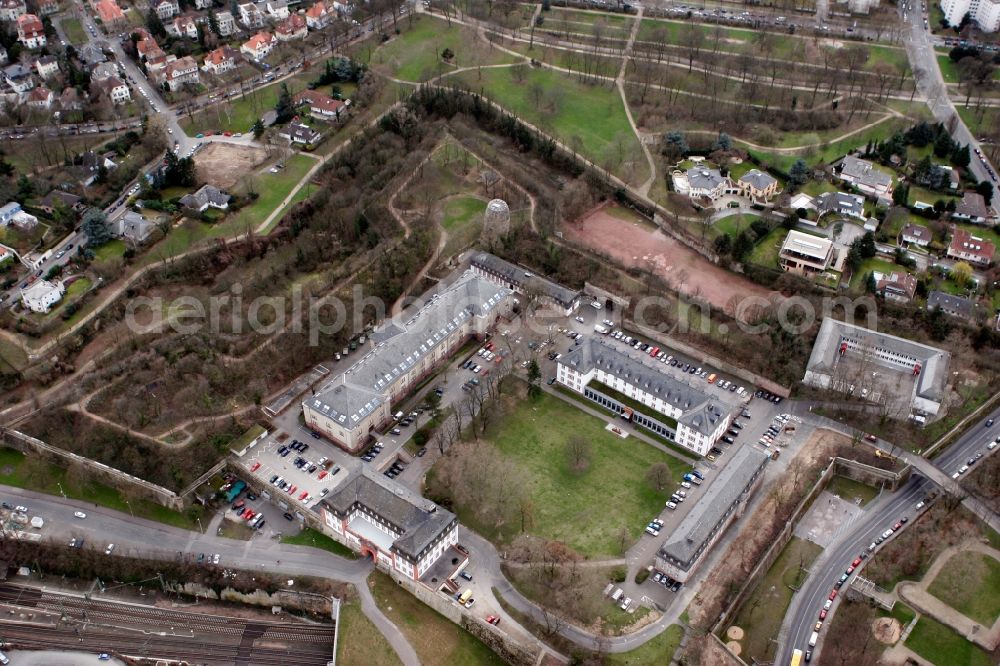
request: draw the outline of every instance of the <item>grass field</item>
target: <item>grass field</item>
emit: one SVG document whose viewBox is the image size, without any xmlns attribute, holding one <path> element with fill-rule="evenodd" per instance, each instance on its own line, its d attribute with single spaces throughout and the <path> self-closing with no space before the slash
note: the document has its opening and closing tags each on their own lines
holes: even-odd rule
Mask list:
<svg viewBox="0 0 1000 666">
<path fill-rule="evenodd" d="M 851 502 L 855 502 L 859 499 L 862 501 L 857 506 L 863 506 L 873 499 L 877 495 L 877 490 L 870 486 L 842 476 L 834 476 L 827 487 L 827 491 Z"/>
<path fill-rule="evenodd" d="M 483 643 L 421 602 L 384 574 L 376 572 L 369 578 L 376 603 L 382 611 L 402 632 L 415 651 L 422 666 L 452 666 L 458 664 L 465 666 L 501 666 L 504 662 Z"/>
<path fill-rule="evenodd" d="M 185 515 L 144 499 L 127 499 L 117 490 L 105 485 L 93 482 L 78 484 L 67 478 L 67 469 L 33 457 L 30 463 L 26 463 L 26 458 L 23 453 L 9 448 L 0 448 L 0 484 L 34 490 L 53 495 L 65 493 L 66 497 L 93 503 L 123 512 L 132 512 L 136 516 L 187 529 L 195 529 L 195 521 Z"/>
<path fill-rule="evenodd" d="M 480 91 L 522 119 L 549 133 L 569 147 L 574 148 L 591 161 L 612 171 L 633 183 L 643 183 L 649 172 L 638 139 L 631 129 L 620 95 L 607 85 L 595 86 L 579 82 L 572 76 L 553 71 L 520 67 L 514 68 L 484 70 L 478 74 L 464 73 L 459 76 L 471 90 Z"/>
<path fill-rule="evenodd" d="M 759 216 L 739 213 L 741 214 L 732 215 L 719 219 L 713 226 L 714 231 L 719 235 L 725 234 L 735 238 L 743 230 L 749 229 L 751 223 L 759 218 Z"/>
<path fill-rule="evenodd" d="M 87 35 L 79 19 L 71 17 L 60 19 L 59 23 L 63 32 L 70 43 L 77 46 L 85 44 L 88 40 Z"/>
<path fill-rule="evenodd" d="M 733 624 L 745 630 L 744 638 L 740 642 L 742 649 L 741 656 L 749 663 L 758 663 L 773 660 L 776 646 L 770 639 L 777 635 L 793 593 L 791 586 L 800 586 L 805 575 L 802 570 L 807 568 L 822 551 L 821 547 L 809 541 L 793 537 L 753 592 L 739 610 Z"/>
<path fill-rule="evenodd" d="M 907 647 L 937 666 L 952 666 L 960 664 L 964 666 L 991 666 L 992 662 L 988 654 L 946 626 L 924 615 L 918 621 L 905 643 Z"/>
<path fill-rule="evenodd" d="M 264 172 L 257 177 L 257 191 L 259 196 L 252 204 L 240 210 L 238 214 L 242 221 L 251 223 L 255 227 L 264 221 L 281 203 L 288 196 L 291 191 L 317 163 L 317 159 L 301 154 L 297 154 L 285 161 L 285 167 L 275 174 Z"/>
<path fill-rule="evenodd" d="M 374 51 L 368 64 L 395 78 L 412 82 L 422 82 L 460 67 L 482 66 L 517 62 L 517 58 L 494 47 L 477 37 L 474 29 L 456 24 L 449 26 L 446 21 L 429 15 L 415 15 L 412 21 L 408 19 L 400 23 L 402 34 L 387 42 Z M 450 49 L 454 55 L 450 61 L 443 60 L 441 56 L 445 49 Z"/>
<path fill-rule="evenodd" d="M 308 82 L 315 77 L 306 73 L 301 73 L 288 79 L 255 89 L 242 96 L 232 98 L 228 101 L 218 103 L 191 115 L 179 115 L 178 121 L 189 136 L 210 131 L 217 132 L 248 132 L 255 122 L 264 112 L 274 109 L 279 97 L 282 83 L 286 83 L 292 96 L 307 88 Z"/>
<path fill-rule="evenodd" d="M 672 655 L 676 652 L 684 633 L 682 626 L 674 624 L 669 626 L 660 634 L 640 647 L 628 652 L 608 654 L 605 662 L 611 666 L 659 666 L 670 663 Z"/>
<path fill-rule="evenodd" d="M 282 537 L 282 542 L 288 544 L 309 546 L 326 550 L 336 555 L 350 559 L 356 559 L 356 554 L 345 546 L 325 535 L 311 528 L 304 528 L 300 533 L 290 536 Z"/>
<path fill-rule="evenodd" d="M 645 475 L 652 463 L 663 462 L 668 465 L 675 481 L 689 468 L 687 464 L 633 438 L 622 439 L 605 430 L 606 421 L 589 415 L 560 399 L 546 394 L 537 399 L 522 402 L 488 431 L 486 436 L 526 481 L 535 508 L 532 534 L 565 542 L 585 557 L 620 556 L 617 532 L 624 526 L 632 539 L 638 538 L 648 521 L 662 510 L 665 494 L 654 490 L 645 482 Z M 571 473 L 566 462 L 565 447 L 570 434 L 581 436 L 591 443 L 590 468 L 579 474 Z M 510 532 L 499 533 L 493 525 L 472 525 L 475 530 L 497 541 L 514 535 Z M 614 506 L 614 512 L 594 512 L 594 506 Z M 460 516 L 467 525 L 472 512 L 460 508 Z M 513 530 L 517 526 L 507 525 L 505 530 Z"/>
<path fill-rule="evenodd" d="M 986 554 L 975 552 L 959 552 L 952 556 L 928 588 L 928 592 L 968 617 L 987 627 L 992 626 L 1000 613 L 1000 562 Z"/>
<path fill-rule="evenodd" d="M 781 226 L 772 230 L 767 236 L 760 240 L 750 253 L 748 260 L 751 263 L 770 268 L 778 268 L 778 263 L 779 251 L 788 231 Z"/>
<path fill-rule="evenodd" d="M 342 666 L 395 666 L 401 663 L 395 652 L 384 636 L 364 614 L 358 602 L 354 601 L 341 604 L 339 619 L 336 662 Z"/>
<path fill-rule="evenodd" d="M 475 242 L 481 232 L 483 216 L 487 203 L 477 197 L 460 195 L 450 198 L 441 205 L 441 225 L 448 234 L 448 240 L 444 249 L 444 255 L 449 256 Z"/>
</svg>

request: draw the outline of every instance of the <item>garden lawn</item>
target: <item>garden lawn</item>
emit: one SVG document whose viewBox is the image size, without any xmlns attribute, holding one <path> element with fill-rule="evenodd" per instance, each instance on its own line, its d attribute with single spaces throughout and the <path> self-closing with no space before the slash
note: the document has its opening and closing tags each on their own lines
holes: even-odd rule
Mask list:
<svg viewBox="0 0 1000 666">
<path fill-rule="evenodd" d="M 475 242 L 481 231 L 484 212 L 486 208 L 486 202 L 476 197 L 463 195 L 459 195 L 448 199 L 441 206 L 441 224 L 449 236 L 444 252 L 448 256 Z"/>
<path fill-rule="evenodd" d="M 967 551 L 954 554 L 948 561 L 928 588 L 928 592 L 964 615 L 987 627 L 992 626 L 1000 613 L 1000 562 L 987 554 Z"/>
<path fill-rule="evenodd" d="M 611 419 L 599 419 L 552 395 L 544 394 L 538 398 L 523 401 L 496 423 L 485 436 L 525 481 L 535 509 L 532 533 L 547 538 L 562 541 L 585 557 L 621 556 L 617 535 L 624 526 L 633 540 L 639 538 L 647 522 L 661 511 L 666 497 L 672 489 L 670 483 L 664 492 L 654 491 L 644 478 L 651 465 L 661 462 L 668 464 L 675 482 L 690 465 L 632 437 L 622 439 L 606 430 L 605 426 Z M 579 475 L 569 471 L 564 448 L 570 436 L 581 436 L 591 444 L 589 467 Z M 501 533 L 492 525 L 471 525 L 480 533 L 499 541 L 514 537 L 516 526 L 510 525 Z M 458 508 L 463 523 L 471 513 Z M 614 507 L 614 511 L 595 511 L 594 507 Z"/>
<path fill-rule="evenodd" d="M 726 234 L 735 239 L 739 232 L 750 228 L 751 223 L 759 218 L 759 216 L 738 213 L 719 219 L 713 226 L 714 230 L 720 235 Z"/>
<path fill-rule="evenodd" d="M 309 527 L 302 529 L 298 534 L 286 537 L 282 537 L 282 542 L 288 544 L 309 546 L 326 550 L 338 556 L 350 559 L 356 559 L 356 554 L 345 546 L 325 535 Z"/>
<path fill-rule="evenodd" d="M 340 606 L 336 663 L 342 666 L 394 666 L 401 663 L 398 657 L 385 637 L 365 615 L 357 601 L 345 602 Z"/>
<path fill-rule="evenodd" d="M 117 239 L 112 239 L 94 250 L 94 261 L 99 262 L 108 260 L 114 258 L 122 257 L 126 251 L 126 247 L 124 241 Z"/>
<path fill-rule="evenodd" d="M 894 271 L 901 271 L 906 272 L 904 268 L 895 264 L 892 262 L 876 258 L 871 258 L 863 261 L 859 268 L 852 274 L 849 287 L 853 290 L 860 290 L 864 289 L 864 282 L 869 274 L 875 271 L 882 273 L 890 273 Z"/>
<path fill-rule="evenodd" d="M 127 500 L 118 490 L 96 482 L 90 482 L 80 486 L 68 480 L 66 468 L 34 458 L 27 465 L 24 453 L 8 448 L 0 448 L 0 484 L 33 490 L 57 496 L 64 492 L 68 498 L 90 502 L 122 512 L 133 512 L 135 516 L 149 519 L 186 529 L 195 529 L 195 521 L 189 516 L 144 499 Z"/>
<path fill-rule="evenodd" d="M 68 17 L 60 20 L 59 23 L 67 39 L 74 45 L 82 45 L 88 42 L 88 37 L 79 19 Z"/>
<path fill-rule="evenodd" d="M 460 67 L 500 64 L 517 62 L 517 58 L 478 38 L 473 29 L 457 24 L 448 25 L 447 21 L 425 14 L 412 17 L 413 28 L 409 18 L 399 23 L 403 33 L 376 49 L 371 58 L 370 65 L 387 73 L 392 77 L 411 82 L 422 82 Z M 450 61 L 444 61 L 441 56 L 445 49 L 450 49 L 454 55 Z"/>
<path fill-rule="evenodd" d="M 946 626 L 924 615 L 918 621 L 905 643 L 907 647 L 937 666 L 951 666 L 959 664 L 963 666 L 992 666 L 992 662 L 987 653 Z"/>
<path fill-rule="evenodd" d="M 464 666 L 501 666 L 505 662 L 480 641 L 423 603 L 384 574 L 376 572 L 369 579 L 376 604 L 392 623 L 396 625 L 416 652 L 422 666 L 451 666 L 460 664 Z"/>
<path fill-rule="evenodd" d="M 611 666 L 660 666 L 671 662 L 671 657 L 676 651 L 684 634 L 683 628 L 677 624 L 669 625 L 662 633 L 633 650 L 627 652 L 607 654 L 604 661 Z"/>
<path fill-rule="evenodd" d="M 631 178 L 625 178 L 633 183 L 642 183 L 648 175 L 648 167 L 638 139 L 631 129 L 620 95 L 607 85 L 587 85 L 566 74 L 549 70 L 521 67 L 484 70 L 475 74 L 464 73 L 460 76 L 472 90 L 480 91 L 525 121 L 552 135 L 571 149 L 576 146 L 583 156 L 600 166 L 606 166 L 619 175 L 626 172 L 625 163 L 633 164 Z"/>
<path fill-rule="evenodd" d="M 778 268 L 779 251 L 788 231 L 781 226 L 772 230 L 767 236 L 760 240 L 750 253 L 748 260 L 751 263 L 770 268 Z"/>
<path fill-rule="evenodd" d="M 928 190 L 912 184 L 909 189 L 908 203 L 911 207 L 918 201 L 932 205 L 938 200 L 947 201 L 952 200 L 957 202 L 959 197 L 946 193 Z"/>
</svg>

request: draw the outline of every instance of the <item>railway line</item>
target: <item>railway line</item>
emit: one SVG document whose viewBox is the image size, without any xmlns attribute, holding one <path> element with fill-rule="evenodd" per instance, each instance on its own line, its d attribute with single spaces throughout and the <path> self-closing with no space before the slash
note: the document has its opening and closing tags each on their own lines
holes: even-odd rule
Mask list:
<svg viewBox="0 0 1000 666">
<path fill-rule="evenodd" d="M 331 655 L 334 632 L 333 625 L 313 625 L 261 621 L 181 611 L 99 599 L 91 599 L 19 585 L 0 585 L 0 607 L 34 611 L 39 620 L 27 622 L 0 614 L 0 631 L 7 643 L 30 649 L 64 648 L 98 652 L 103 651 L 138 657 L 151 657 L 189 661 L 207 665 L 262 666 L 327 664 Z"/>
</svg>

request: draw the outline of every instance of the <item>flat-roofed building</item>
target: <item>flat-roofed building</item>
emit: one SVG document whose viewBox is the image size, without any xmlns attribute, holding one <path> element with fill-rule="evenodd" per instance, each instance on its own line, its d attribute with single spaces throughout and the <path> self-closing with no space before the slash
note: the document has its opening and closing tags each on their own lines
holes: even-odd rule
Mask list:
<svg viewBox="0 0 1000 666">
<path fill-rule="evenodd" d="M 779 252 L 779 258 L 782 268 L 787 271 L 808 274 L 820 273 L 826 270 L 834 259 L 834 248 L 831 240 L 815 236 L 794 230 L 790 230 Z"/>
</svg>

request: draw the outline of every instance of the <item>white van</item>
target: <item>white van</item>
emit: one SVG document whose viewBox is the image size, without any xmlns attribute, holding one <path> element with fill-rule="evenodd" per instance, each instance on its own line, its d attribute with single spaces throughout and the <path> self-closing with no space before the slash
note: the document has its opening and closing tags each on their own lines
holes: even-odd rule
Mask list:
<svg viewBox="0 0 1000 666">
<path fill-rule="evenodd" d="M 6 665 L 10 663 L 9 659 L 4 653 L 0 652 L 0 664 Z"/>
<path fill-rule="evenodd" d="M 624 594 L 622 588 L 616 588 L 611 597 L 612 601 L 617 603 Z"/>
<path fill-rule="evenodd" d="M 810 637 L 808 644 L 809 648 L 815 647 L 818 641 L 819 636 L 818 632 L 813 632 Z"/>
</svg>

